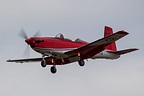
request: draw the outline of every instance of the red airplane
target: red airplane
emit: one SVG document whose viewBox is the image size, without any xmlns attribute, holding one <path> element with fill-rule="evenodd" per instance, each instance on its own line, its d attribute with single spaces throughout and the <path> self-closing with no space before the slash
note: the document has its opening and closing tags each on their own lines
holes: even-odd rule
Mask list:
<svg viewBox="0 0 144 96">
<path fill-rule="evenodd" d="M 80 39 L 79 38 L 73 41 L 67 38 L 66 38 L 61 34 L 56 35 L 56 37 L 39 37 L 35 36 L 30 38 L 27 38 L 26 34 L 24 33 L 25 42 L 29 45 L 30 45 L 33 50 L 43 55 L 42 56 L 41 58 L 17 59 L 19 60 L 7 60 L 7 62 L 14 62 L 18 63 L 31 62 L 41 62 L 41 66 L 44 67 L 46 67 L 46 65 L 52 65 L 52 67 L 50 69 L 53 74 L 57 72 L 56 65 L 63 65 L 68 64 L 74 62 L 78 62 L 80 66 L 84 66 L 85 64 L 84 60 L 87 59 L 117 59 L 122 55 L 139 49 L 133 48 L 117 51 L 117 49 L 115 41 L 116 41 L 125 36 L 129 34 L 128 33 L 122 30 L 115 33 L 114 34 L 112 28 L 105 26 L 104 34 L 104 38 L 102 38 L 93 42 L 89 43 Z"/>
</svg>

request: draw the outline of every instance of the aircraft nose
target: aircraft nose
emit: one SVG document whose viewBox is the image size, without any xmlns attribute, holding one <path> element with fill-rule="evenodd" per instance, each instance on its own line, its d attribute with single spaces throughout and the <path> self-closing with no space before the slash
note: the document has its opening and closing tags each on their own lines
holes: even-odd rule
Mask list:
<svg viewBox="0 0 144 96">
<path fill-rule="evenodd" d="M 29 38 L 25 40 L 26 43 L 30 45 L 31 41 L 31 38 Z"/>
</svg>

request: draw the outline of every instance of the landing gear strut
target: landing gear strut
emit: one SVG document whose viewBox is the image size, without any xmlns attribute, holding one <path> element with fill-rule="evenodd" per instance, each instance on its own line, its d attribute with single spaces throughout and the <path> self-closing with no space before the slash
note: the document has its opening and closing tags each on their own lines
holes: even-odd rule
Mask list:
<svg viewBox="0 0 144 96">
<path fill-rule="evenodd" d="M 54 75 L 57 71 L 57 70 L 55 66 L 52 66 L 50 69 L 50 70 Z"/>
<path fill-rule="evenodd" d="M 47 55 L 43 54 L 42 57 L 41 65 L 42 67 L 46 67 L 47 63 L 46 65 L 45 56 Z"/>
<path fill-rule="evenodd" d="M 79 60 L 78 62 L 80 66 L 84 66 L 85 64 L 84 60 Z"/>
</svg>

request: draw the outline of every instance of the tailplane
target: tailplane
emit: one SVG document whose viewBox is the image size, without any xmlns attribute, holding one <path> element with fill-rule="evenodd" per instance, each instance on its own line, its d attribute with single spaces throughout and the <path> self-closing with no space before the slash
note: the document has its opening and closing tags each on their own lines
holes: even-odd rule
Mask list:
<svg viewBox="0 0 144 96">
<path fill-rule="evenodd" d="M 104 33 L 104 37 L 106 37 L 112 34 L 113 34 L 113 29 L 111 27 L 105 26 Z M 116 43 L 114 42 L 104 48 L 107 50 L 116 52 L 117 50 Z"/>
<path fill-rule="evenodd" d="M 118 51 L 112 52 L 113 51 L 108 51 L 106 52 L 113 53 L 119 55 L 123 55 L 127 53 L 129 53 L 140 49 L 134 48 L 129 48 L 131 49 L 127 49 Z"/>
<path fill-rule="evenodd" d="M 129 53 L 140 49 L 134 48 L 126 49 L 117 51 L 116 43 L 114 42 L 105 47 L 105 50 L 110 53 L 113 53 L 119 55 L 125 55 L 123 54 Z M 104 33 L 104 37 L 106 37 L 113 34 L 113 29 L 111 27 L 105 26 Z"/>
</svg>

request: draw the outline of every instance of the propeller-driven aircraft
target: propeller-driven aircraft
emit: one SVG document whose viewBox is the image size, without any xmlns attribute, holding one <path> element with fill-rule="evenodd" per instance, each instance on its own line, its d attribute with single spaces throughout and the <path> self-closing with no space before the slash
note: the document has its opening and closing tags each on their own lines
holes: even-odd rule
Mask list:
<svg viewBox="0 0 144 96">
<path fill-rule="evenodd" d="M 100 39 L 93 42 L 89 43 L 80 39 L 72 40 L 69 39 L 64 37 L 63 34 L 59 34 L 55 36 L 57 37 L 43 37 L 37 36 L 38 34 L 37 32 L 34 37 L 32 37 L 28 38 L 24 31 L 21 36 L 24 38 L 25 38 L 25 42 L 35 51 L 43 55 L 39 58 L 17 59 L 18 60 L 7 60 L 7 62 L 25 63 L 32 62 L 41 62 L 41 66 L 44 67 L 45 67 L 48 65 L 52 65 L 52 68 L 51 66 L 50 70 L 53 74 L 57 72 L 56 65 L 62 65 L 69 64 L 73 62 L 79 62 L 77 63 L 81 66 L 84 66 L 85 64 L 84 60 L 89 59 L 109 59 L 113 60 L 114 59 L 118 59 L 121 55 L 134 51 L 138 50 L 137 48 L 133 48 L 122 50 L 117 51 L 117 49 L 115 41 L 116 41 L 129 34 L 129 33 L 126 32 L 122 30 L 115 33 L 113 33 L 113 31 L 111 27 L 105 26 L 104 33 L 104 37 Z"/>
</svg>

